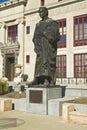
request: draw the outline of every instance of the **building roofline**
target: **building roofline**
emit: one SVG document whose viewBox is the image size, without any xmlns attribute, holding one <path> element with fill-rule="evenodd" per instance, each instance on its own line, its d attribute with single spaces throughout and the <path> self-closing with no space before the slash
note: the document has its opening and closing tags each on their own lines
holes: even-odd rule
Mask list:
<svg viewBox="0 0 87 130">
<path fill-rule="evenodd" d="M 0 11 L 3 10 L 17 6 L 22 5 L 24 5 L 25 6 L 27 2 L 27 0 L 11 0 L 1 3 L 0 4 Z"/>
<path fill-rule="evenodd" d="M 55 2 L 55 3 L 50 5 L 46 5 L 46 6 L 49 10 L 52 9 L 65 6 L 68 5 L 80 2 L 87 1 L 87 0 L 71 0 L 73 1 L 68 0 L 66 1 Z M 30 10 L 28 10 L 24 12 L 24 16 L 25 15 L 33 14 L 38 12 L 38 8 Z"/>
<path fill-rule="evenodd" d="M 75 0 L 69 1 L 71 0 L 67 1 L 62 1 L 64 2 L 60 1 L 57 5 L 52 5 L 54 6 L 50 5 L 47 7 L 50 9 L 60 7 L 72 4 L 80 2 L 87 1 L 87 0 Z"/>
</svg>

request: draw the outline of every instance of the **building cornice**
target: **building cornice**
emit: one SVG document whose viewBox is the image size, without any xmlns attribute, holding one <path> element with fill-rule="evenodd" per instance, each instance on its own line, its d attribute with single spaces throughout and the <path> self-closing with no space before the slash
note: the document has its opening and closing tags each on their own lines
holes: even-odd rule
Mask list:
<svg viewBox="0 0 87 130">
<path fill-rule="evenodd" d="M 45 6 L 50 10 L 51 9 L 52 9 L 65 6 L 69 5 L 80 2 L 87 1 L 87 0 L 69 0 L 63 1 L 65 0 L 61 1 L 59 1 Z M 24 15 L 28 15 L 33 14 L 38 12 L 38 8 L 30 10 L 28 10 L 24 12 Z"/>
<path fill-rule="evenodd" d="M 68 0 L 66 1 L 62 1 L 58 2 L 58 5 L 57 3 L 52 5 L 48 5 L 48 9 L 56 8 L 65 6 L 73 4 L 78 3 L 85 1 L 87 1 L 87 0 L 70 0 L 72 1 Z"/>
<path fill-rule="evenodd" d="M 27 2 L 27 0 L 9 0 L 9 1 L 1 3 L 0 6 L 0 11 L 3 10 L 10 8 L 12 8 L 16 6 L 23 5 L 25 6 Z"/>
</svg>

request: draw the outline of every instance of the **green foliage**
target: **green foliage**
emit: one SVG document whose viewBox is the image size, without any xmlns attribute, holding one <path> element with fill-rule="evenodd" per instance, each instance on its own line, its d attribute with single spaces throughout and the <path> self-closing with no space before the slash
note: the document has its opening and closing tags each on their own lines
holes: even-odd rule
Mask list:
<svg viewBox="0 0 87 130">
<path fill-rule="evenodd" d="M 4 94 L 8 92 L 8 82 L 3 78 L 1 78 L 0 81 L 0 95 Z"/>
</svg>

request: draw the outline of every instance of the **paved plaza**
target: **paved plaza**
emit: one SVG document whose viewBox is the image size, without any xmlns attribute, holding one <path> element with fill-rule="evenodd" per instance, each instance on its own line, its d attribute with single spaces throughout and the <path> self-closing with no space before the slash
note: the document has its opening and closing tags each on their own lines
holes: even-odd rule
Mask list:
<svg viewBox="0 0 87 130">
<path fill-rule="evenodd" d="M 87 125 L 84 125 L 66 122 L 63 120 L 62 120 L 61 116 L 60 118 L 56 116 L 52 116 L 42 115 L 32 114 L 24 112 L 17 111 L 13 110 L 13 111 L 4 112 L 0 112 L 0 129 L 3 130 L 87 130 Z M 14 123 L 12 124 L 11 125 L 12 121 L 17 121 L 15 123 L 17 124 L 15 125 Z M 7 127 L 8 125 L 8 129 Z"/>
</svg>

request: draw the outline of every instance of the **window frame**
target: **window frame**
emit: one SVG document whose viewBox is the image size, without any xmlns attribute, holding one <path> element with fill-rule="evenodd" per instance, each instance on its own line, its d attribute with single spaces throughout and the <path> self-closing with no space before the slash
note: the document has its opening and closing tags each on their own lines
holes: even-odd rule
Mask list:
<svg viewBox="0 0 87 130">
<path fill-rule="evenodd" d="M 56 60 L 56 78 L 66 78 L 66 62 L 67 64 L 66 59 L 66 55 L 57 55 Z M 57 58 L 58 56 L 58 60 Z M 64 73 L 65 73 L 65 74 L 64 75 Z"/>
<path fill-rule="evenodd" d="M 8 41 L 13 42 L 11 41 L 16 42 L 17 41 L 18 33 L 18 25 L 17 24 L 15 25 L 8 26 L 7 31 L 7 35 L 8 39 L 7 37 Z"/>
<path fill-rule="evenodd" d="M 30 26 L 26 26 L 26 34 L 30 34 Z"/>
<path fill-rule="evenodd" d="M 30 63 L 30 55 L 26 55 L 26 63 Z"/>
<path fill-rule="evenodd" d="M 45 0 L 41 0 L 41 6 L 44 6 L 45 4 Z"/>
<path fill-rule="evenodd" d="M 87 58 L 87 53 L 77 53 L 79 54 L 74 54 L 74 77 L 77 78 L 87 78 L 86 72 L 87 73 L 86 71 L 87 69 L 87 64 L 86 63 L 87 59 L 86 56 Z"/>
<path fill-rule="evenodd" d="M 85 22 L 87 25 L 87 20 L 86 23 L 84 19 L 87 18 L 87 14 L 85 14 L 83 15 L 75 16 L 73 19 L 74 23 L 73 21 L 74 25 L 74 46 L 82 46 L 87 45 L 87 37 L 85 40 L 84 35 L 85 37 L 84 33 L 85 35 L 84 31 L 86 29 L 87 29 L 87 28 L 85 28 L 84 29 Z M 76 37 L 75 33 L 76 35 L 76 31 L 77 33 L 77 40 L 75 39 Z M 81 34 L 82 32 L 82 37 L 80 40 Z M 82 30 L 80 29 L 81 27 L 81 25 L 82 24 Z M 77 31 L 76 29 L 76 24 L 77 26 Z M 81 18 L 82 19 L 82 23 L 81 22 Z M 76 22 L 77 19 L 77 24 Z M 86 33 L 86 35 L 87 35 L 87 34 Z"/>
<path fill-rule="evenodd" d="M 58 40 L 57 47 L 58 48 L 66 48 L 66 37 L 67 39 L 66 32 L 66 19 L 59 19 L 61 20 L 57 20 L 58 26 L 58 27 L 60 34 L 60 38 L 61 37 L 59 42 Z M 64 40 L 64 36 L 65 36 L 65 42 Z M 60 31 L 60 27 L 61 29 L 61 33 Z M 62 32 L 62 36 L 61 34 Z M 61 24 L 61 25 L 60 26 L 60 24 Z M 64 26 L 64 24 L 65 24 L 65 25 Z M 65 34 L 65 35 L 64 35 L 64 34 Z"/>
</svg>

